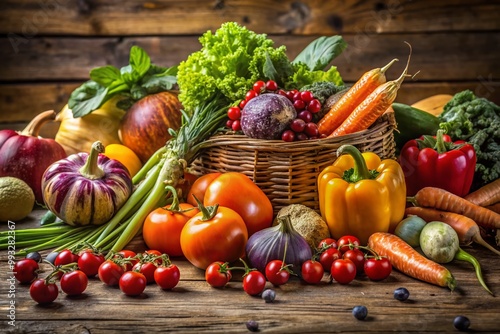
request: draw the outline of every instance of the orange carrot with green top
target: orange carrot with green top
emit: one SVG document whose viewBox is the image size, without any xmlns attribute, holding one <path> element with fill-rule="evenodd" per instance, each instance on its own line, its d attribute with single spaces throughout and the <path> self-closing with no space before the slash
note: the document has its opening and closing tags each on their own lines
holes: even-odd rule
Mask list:
<svg viewBox="0 0 500 334">
<path fill-rule="evenodd" d="M 368 243 L 368 247 L 372 248 L 378 255 L 386 257 L 391 262 L 392 266 L 401 272 L 409 276 L 438 286 L 447 287 L 452 291 L 456 286 L 456 280 L 448 269 L 441 265 L 429 259 L 422 255 L 402 239 L 393 234 L 381 232 L 376 232 L 370 236 Z"/>
<path fill-rule="evenodd" d="M 329 110 L 318 123 L 318 129 L 320 134 L 328 136 L 341 124 L 360 103 L 380 85 L 386 82 L 385 72 L 399 59 L 394 59 L 383 67 L 370 70 L 363 75 Z"/>
<path fill-rule="evenodd" d="M 408 200 L 417 206 L 434 208 L 439 210 L 457 213 L 468 217 L 475 221 L 481 227 L 492 229 L 500 229 L 500 214 L 486 208 L 474 204 L 463 198 L 443 189 L 435 187 L 424 187 L 416 193 L 414 197 L 409 197 Z"/>
<path fill-rule="evenodd" d="M 496 180 L 489 183 L 485 185 L 473 192 L 464 197 L 465 199 L 477 205 L 485 207 L 491 205 L 495 203 L 500 202 L 500 179 L 496 179 Z"/>
<path fill-rule="evenodd" d="M 500 255 L 500 251 L 496 249 L 484 240 L 481 235 L 479 226 L 477 225 L 475 221 L 463 215 L 451 212 L 442 211 L 430 208 L 414 207 L 408 207 L 405 211 L 405 215 L 414 215 L 421 218 L 427 222 L 436 221 L 440 221 L 449 225 L 456 231 L 459 238 L 460 243 L 467 245 L 473 242 L 481 245 L 495 253 Z"/>
</svg>

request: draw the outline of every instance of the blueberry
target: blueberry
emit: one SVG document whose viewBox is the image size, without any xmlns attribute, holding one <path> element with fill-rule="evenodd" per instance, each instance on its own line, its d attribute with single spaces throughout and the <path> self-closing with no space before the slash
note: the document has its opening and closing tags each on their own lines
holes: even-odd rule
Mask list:
<svg viewBox="0 0 500 334">
<path fill-rule="evenodd" d="M 53 264 L 54 264 L 54 262 L 59 253 L 57 252 L 53 252 L 49 253 L 46 257 L 45 260 Z"/>
<path fill-rule="evenodd" d="M 470 321 L 467 317 L 463 316 L 456 316 L 453 322 L 454 327 L 459 330 L 462 331 L 467 331 L 470 325 Z"/>
<path fill-rule="evenodd" d="M 355 306 L 352 311 L 353 316 L 357 319 L 360 320 L 364 320 L 367 316 L 368 312 L 366 307 L 364 306 Z"/>
<path fill-rule="evenodd" d="M 250 320 L 246 322 L 246 326 L 248 330 L 252 332 L 256 332 L 259 331 L 259 325 L 257 321 L 253 320 Z"/>
<path fill-rule="evenodd" d="M 397 289 L 394 292 L 394 297 L 395 299 L 400 301 L 404 301 L 408 299 L 410 294 L 408 290 L 405 288 L 402 287 Z"/>
<path fill-rule="evenodd" d="M 265 289 L 262 294 L 262 298 L 264 299 L 266 303 L 270 303 L 274 301 L 276 296 L 276 292 L 272 289 Z"/>
<path fill-rule="evenodd" d="M 26 255 L 27 260 L 28 259 L 31 259 L 38 263 L 40 263 L 42 260 L 42 258 L 39 252 L 31 252 Z"/>
</svg>

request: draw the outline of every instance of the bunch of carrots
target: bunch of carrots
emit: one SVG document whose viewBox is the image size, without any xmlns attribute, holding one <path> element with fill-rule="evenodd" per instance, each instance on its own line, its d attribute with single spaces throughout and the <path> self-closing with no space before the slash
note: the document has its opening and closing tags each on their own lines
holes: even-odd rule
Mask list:
<svg viewBox="0 0 500 334">
<path fill-rule="evenodd" d="M 407 43 L 410 47 L 410 54 L 405 69 L 399 78 L 393 81 L 386 81 L 385 72 L 399 59 L 394 59 L 385 66 L 381 68 L 373 69 L 367 72 L 336 102 L 318 123 L 318 129 L 320 134 L 328 137 L 334 137 L 349 134 L 367 129 L 389 108 L 395 100 L 399 89 L 407 73 L 411 55 L 411 45 Z"/>
</svg>

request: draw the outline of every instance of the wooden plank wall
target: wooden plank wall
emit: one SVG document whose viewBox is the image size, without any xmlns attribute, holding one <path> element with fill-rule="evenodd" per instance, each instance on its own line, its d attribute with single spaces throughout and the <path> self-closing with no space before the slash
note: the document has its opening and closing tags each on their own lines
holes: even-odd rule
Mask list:
<svg viewBox="0 0 500 334">
<path fill-rule="evenodd" d="M 500 104 L 500 1 L 460 0 L 427 1 L 419 0 L 338 1 L 326 0 L 279 1 L 227 0 L 194 1 L 150 0 L 1 0 L 0 5 L 0 123 L 0 128 L 21 129 L 35 114 L 48 109 L 60 110 L 65 104 L 72 90 L 87 79 L 89 71 L 94 67 L 110 64 L 120 67 L 126 64 L 130 47 L 135 44 L 145 48 L 155 63 L 165 66 L 177 64 L 199 48 L 198 37 L 208 30 L 215 30 L 225 21 L 236 21 L 259 33 L 266 33 L 279 45 L 286 45 L 291 58 L 317 36 L 341 34 L 348 43 L 348 49 L 334 62 L 346 82 L 352 83 L 369 69 L 383 65 L 396 56 L 400 61 L 387 73 L 390 79 L 397 77 L 403 68 L 408 54 L 407 40 L 413 48 L 410 72 L 418 74 L 413 80 L 406 80 L 398 96 L 398 102 L 411 103 L 435 93 L 455 93 L 464 89 L 469 89 Z M 41 136 L 55 136 L 57 124 L 44 127 Z"/>
</svg>

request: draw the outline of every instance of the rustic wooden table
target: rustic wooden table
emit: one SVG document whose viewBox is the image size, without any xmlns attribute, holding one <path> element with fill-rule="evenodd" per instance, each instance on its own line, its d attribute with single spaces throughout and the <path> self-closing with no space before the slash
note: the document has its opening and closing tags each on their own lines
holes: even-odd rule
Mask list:
<svg viewBox="0 0 500 334">
<path fill-rule="evenodd" d="M 237 276 L 223 289 L 212 289 L 204 280 L 204 272 L 195 268 L 183 259 L 172 259 L 181 270 L 181 282 L 171 291 L 164 291 L 155 285 L 149 285 L 141 296 L 135 298 L 126 296 L 117 288 L 107 287 L 96 278 L 91 278 L 87 289 L 83 295 L 78 297 L 67 297 L 61 291 L 55 303 L 44 306 L 36 305 L 29 296 L 29 285 L 11 284 L 6 250 L 0 253 L 1 276 L 0 281 L 0 332 L 23 333 L 113 333 L 197 332 L 216 333 L 249 332 L 245 324 L 249 319 L 259 322 L 260 332 L 287 333 L 365 332 L 380 333 L 394 332 L 405 333 L 415 332 L 420 333 L 457 332 L 453 325 L 453 319 L 459 315 L 467 316 L 471 321 L 470 332 L 500 332 L 500 298 L 489 295 L 479 284 L 470 264 L 457 262 L 446 265 L 457 279 L 458 288 L 452 292 L 408 277 L 394 270 L 389 278 L 381 282 L 371 282 L 365 277 L 360 277 L 346 286 L 329 282 L 326 274 L 320 286 L 307 285 L 295 278 L 282 287 L 274 287 L 277 297 L 273 303 L 267 303 L 259 297 L 250 297 L 242 290 L 241 276 Z M 465 248 L 480 261 L 487 284 L 496 295 L 500 295 L 500 257 L 479 246 Z M 33 212 L 25 221 L 16 223 L 15 229 L 31 227 L 36 228 L 42 210 Z M 362 321 L 356 320 L 351 312 L 355 305 L 366 305 L 369 317 Z M 410 298 L 404 302 L 393 299 L 393 291 L 399 287 L 406 287 L 410 292 Z M 128 247 L 137 251 L 143 250 L 145 246 L 139 238 Z M 8 225 L 3 225 L 0 229 L 5 231 Z M 13 318 L 15 326 L 8 324 Z M 268 281 L 266 288 L 273 288 Z"/>
</svg>

